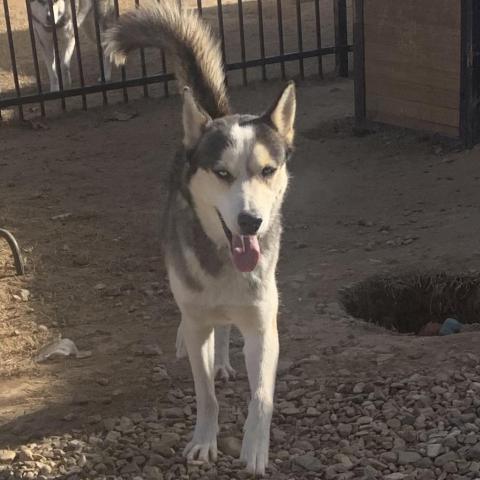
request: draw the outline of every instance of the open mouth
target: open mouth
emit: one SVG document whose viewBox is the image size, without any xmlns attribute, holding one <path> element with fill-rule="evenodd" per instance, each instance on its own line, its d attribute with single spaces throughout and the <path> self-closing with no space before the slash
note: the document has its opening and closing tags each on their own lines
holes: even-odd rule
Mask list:
<svg viewBox="0 0 480 480">
<path fill-rule="evenodd" d="M 260 258 L 260 248 L 257 235 L 234 235 L 227 226 L 223 218 L 217 209 L 217 212 L 225 234 L 229 242 L 234 265 L 240 272 L 247 273 L 253 271 L 257 265 Z"/>
</svg>

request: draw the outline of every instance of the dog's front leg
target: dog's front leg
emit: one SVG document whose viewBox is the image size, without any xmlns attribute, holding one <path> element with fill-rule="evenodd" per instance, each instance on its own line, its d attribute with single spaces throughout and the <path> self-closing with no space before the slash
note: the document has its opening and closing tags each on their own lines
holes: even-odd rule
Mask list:
<svg viewBox="0 0 480 480">
<path fill-rule="evenodd" d="M 245 341 L 244 353 L 251 392 L 251 398 L 248 410 L 248 416 L 244 428 L 244 436 L 242 445 L 241 458 L 247 465 L 247 471 L 255 475 L 264 475 L 268 462 L 270 431 L 270 427 L 273 410 L 274 389 L 279 349 L 279 344 L 276 320 L 277 310 L 277 298 L 272 304 L 265 305 L 257 309 L 250 319 L 241 326 Z"/>
<path fill-rule="evenodd" d="M 211 460 L 216 461 L 217 457 L 218 404 L 215 396 L 214 385 L 214 331 L 212 326 L 205 325 L 200 319 L 187 315 L 182 315 L 182 333 L 189 358 L 194 380 L 197 408 L 197 418 L 192 440 L 187 445 L 183 451 L 188 461 L 199 460 L 205 462 Z"/>
</svg>

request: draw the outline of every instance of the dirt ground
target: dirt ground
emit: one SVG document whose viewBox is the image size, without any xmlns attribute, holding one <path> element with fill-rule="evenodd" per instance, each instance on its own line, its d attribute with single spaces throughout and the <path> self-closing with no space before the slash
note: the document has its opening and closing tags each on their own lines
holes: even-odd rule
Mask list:
<svg viewBox="0 0 480 480">
<path fill-rule="evenodd" d="M 184 407 L 181 399 L 170 396 L 173 388 L 191 392 L 192 384 L 187 361 L 174 358 L 174 339 L 179 318 L 167 286 L 159 245 L 161 211 L 165 200 L 167 171 L 180 137 L 179 98 L 175 97 L 64 115 L 47 122 L 48 130 L 35 130 L 14 124 L 0 126 L 0 225 L 16 234 L 26 260 L 27 275 L 15 278 L 8 251 L 2 244 L 0 257 L 0 448 L 17 450 L 21 445 L 41 439 L 101 430 L 99 419 L 155 408 Z M 400 381 L 415 373 L 432 376 L 440 372 L 465 371 L 464 357 L 477 358 L 479 334 L 474 332 L 447 337 L 423 338 L 394 334 L 347 317 L 336 304 L 338 289 L 371 274 L 417 268 L 437 268 L 452 271 L 477 271 L 480 265 L 479 216 L 480 150 L 460 151 L 452 143 L 402 130 L 377 128 L 365 137 L 352 134 L 352 81 L 303 82 L 298 89 L 297 151 L 291 163 L 292 182 L 285 208 L 285 231 L 278 276 L 282 302 L 280 314 L 281 369 L 278 388 L 277 407 L 300 380 L 306 391 L 328 386 L 329 382 L 374 381 L 387 375 Z M 233 102 L 238 111 L 257 112 L 266 107 L 282 84 L 276 82 L 232 89 Z M 79 349 L 92 351 L 88 358 L 35 363 L 32 356 L 49 340 L 60 335 L 73 340 Z M 236 408 L 246 412 L 247 387 L 240 342 L 235 341 L 232 360 L 240 378 L 221 389 L 235 390 Z M 289 461 L 275 461 L 283 473 L 270 478 L 325 478 L 313 472 L 292 474 Z M 117 110 L 135 114 L 129 121 L 108 121 Z M 277 408 L 273 424 L 282 424 L 284 418 Z M 221 409 L 232 402 L 220 392 Z M 302 435 L 293 422 L 286 422 L 296 435 Z"/>
</svg>

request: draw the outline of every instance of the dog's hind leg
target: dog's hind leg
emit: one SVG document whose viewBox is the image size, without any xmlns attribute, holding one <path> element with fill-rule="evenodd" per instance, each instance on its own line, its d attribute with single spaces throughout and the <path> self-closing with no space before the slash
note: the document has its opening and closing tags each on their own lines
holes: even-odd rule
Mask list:
<svg viewBox="0 0 480 480">
<path fill-rule="evenodd" d="M 229 354 L 230 335 L 231 331 L 231 325 L 227 325 L 225 326 L 221 326 L 215 327 L 215 377 L 227 380 L 231 377 L 234 378 L 236 374 L 230 363 Z"/>
<path fill-rule="evenodd" d="M 38 48 L 44 61 L 47 71 L 49 79 L 50 87 L 50 91 L 59 91 L 59 83 L 56 68 L 54 48 L 53 45 L 50 32 L 47 32 L 40 27 L 35 29 L 35 34 Z"/>
<path fill-rule="evenodd" d="M 75 47 L 75 38 L 73 32 L 73 26 L 72 28 L 71 34 L 67 36 L 66 44 L 62 51 L 62 60 L 63 70 L 62 70 L 64 85 L 67 88 L 71 87 L 72 83 L 71 76 L 71 69 L 70 71 L 71 60 Z"/>
<path fill-rule="evenodd" d="M 273 406 L 274 389 L 279 348 L 278 335 L 276 322 L 277 300 L 275 300 L 275 305 L 266 305 L 256 308 L 256 314 L 250 315 L 248 320 L 239 325 L 244 336 L 245 342 L 244 352 L 251 392 L 251 398 L 248 410 L 248 416 L 244 428 L 244 435 L 241 453 L 241 458 L 246 464 L 247 472 L 256 475 L 264 475 L 268 463 L 270 428 Z"/>
<path fill-rule="evenodd" d="M 217 457 L 218 404 L 215 396 L 214 385 L 214 331 L 212 326 L 203 324 L 201 319 L 190 317 L 182 314 L 182 333 L 188 355 L 194 379 L 197 407 L 197 418 L 192 440 L 188 443 L 184 450 L 187 461 L 199 460 L 205 462 L 211 460 L 216 461 Z"/>
</svg>

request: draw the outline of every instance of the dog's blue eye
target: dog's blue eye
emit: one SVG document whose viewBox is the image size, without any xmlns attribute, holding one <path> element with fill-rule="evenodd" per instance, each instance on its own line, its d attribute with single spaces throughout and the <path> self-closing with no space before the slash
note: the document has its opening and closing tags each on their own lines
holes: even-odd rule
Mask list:
<svg viewBox="0 0 480 480">
<path fill-rule="evenodd" d="M 261 173 L 263 177 L 267 178 L 271 176 L 275 173 L 276 169 L 276 168 L 268 166 L 263 168 Z"/>
<path fill-rule="evenodd" d="M 228 171 L 224 170 L 215 170 L 214 172 L 217 176 L 218 177 L 223 180 L 230 180 L 232 177 L 230 173 Z"/>
</svg>

